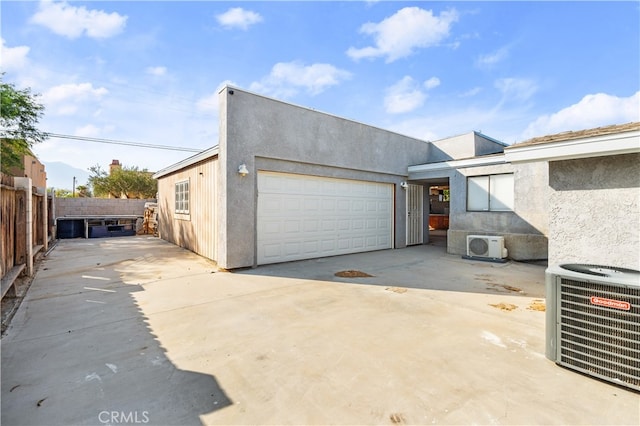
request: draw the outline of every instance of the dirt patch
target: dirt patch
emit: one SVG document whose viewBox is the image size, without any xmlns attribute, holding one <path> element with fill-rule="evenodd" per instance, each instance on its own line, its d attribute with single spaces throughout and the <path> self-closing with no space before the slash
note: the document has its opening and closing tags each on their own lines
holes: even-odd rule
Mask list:
<svg viewBox="0 0 640 426">
<path fill-rule="evenodd" d="M 504 293 L 503 289 L 507 291 L 505 292 L 524 293 L 524 291 L 520 288 L 508 285 L 495 283 L 487 283 L 492 287 L 486 287 L 487 290 L 492 290 L 498 292 Z"/>
<path fill-rule="evenodd" d="M 535 300 L 526 308 L 529 310 L 544 312 L 546 311 L 546 305 L 544 300 Z"/>
<path fill-rule="evenodd" d="M 487 274 L 476 274 L 474 279 L 477 280 L 482 281 L 486 283 L 492 287 L 487 287 L 488 290 L 502 291 L 500 290 L 503 289 L 509 292 L 524 293 L 524 291 L 517 287 L 496 282 L 494 278 Z"/>
<path fill-rule="evenodd" d="M 10 325 L 12 319 L 17 311 L 29 288 L 32 282 L 34 277 L 22 276 L 17 278 L 13 285 L 15 287 L 16 293 L 16 297 L 5 296 L 1 302 L 1 334 L 4 338 L 5 333 Z"/>
<path fill-rule="evenodd" d="M 405 423 L 405 419 L 403 414 L 399 413 L 395 413 L 390 415 L 390 419 L 393 424 L 403 424 Z"/>
<path fill-rule="evenodd" d="M 512 311 L 518 308 L 517 307 L 517 306 L 512 304 L 502 303 L 503 302 L 496 304 L 488 304 L 493 307 L 494 307 L 503 311 Z"/>
<path fill-rule="evenodd" d="M 335 273 L 334 275 L 338 277 L 353 278 L 360 278 L 373 277 L 373 275 L 367 274 L 367 273 L 356 270 L 348 270 L 344 271 L 340 271 Z"/>
<path fill-rule="evenodd" d="M 396 287 L 389 287 L 384 290 L 390 291 L 401 294 L 407 292 L 407 290 L 406 288 Z"/>
</svg>

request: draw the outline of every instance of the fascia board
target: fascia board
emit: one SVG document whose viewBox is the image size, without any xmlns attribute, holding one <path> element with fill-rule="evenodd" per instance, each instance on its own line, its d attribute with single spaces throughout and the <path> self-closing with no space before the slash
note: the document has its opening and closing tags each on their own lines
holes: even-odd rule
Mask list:
<svg viewBox="0 0 640 426">
<path fill-rule="evenodd" d="M 199 162 L 218 155 L 219 151 L 219 146 L 216 146 L 200 152 L 179 162 L 169 166 L 157 172 L 152 176 L 154 179 L 158 179 L 162 177 L 185 168 L 191 165 L 195 164 Z"/>
<path fill-rule="evenodd" d="M 420 165 L 408 166 L 408 172 L 410 174 L 415 173 L 439 171 L 472 167 L 489 166 L 487 165 L 503 164 L 507 162 L 504 153 L 500 155 L 482 157 L 478 157 L 460 160 L 453 160 L 435 163 L 429 163 Z"/>
<path fill-rule="evenodd" d="M 513 163 L 520 162 L 547 161 L 567 160 L 573 159 L 615 155 L 640 152 L 640 131 L 635 131 L 611 135 L 606 135 L 584 139 L 556 142 L 519 147 L 515 146 L 505 149 L 506 160 Z"/>
</svg>

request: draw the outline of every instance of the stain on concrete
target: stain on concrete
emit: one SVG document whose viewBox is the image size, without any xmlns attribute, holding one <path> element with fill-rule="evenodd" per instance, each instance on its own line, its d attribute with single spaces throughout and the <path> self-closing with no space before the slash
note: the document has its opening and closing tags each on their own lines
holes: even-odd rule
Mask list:
<svg viewBox="0 0 640 426">
<path fill-rule="evenodd" d="M 403 424 L 405 423 L 405 419 L 402 413 L 394 413 L 390 415 L 390 419 L 393 424 Z"/>
<path fill-rule="evenodd" d="M 503 311 L 512 311 L 518 308 L 517 307 L 517 306 L 513 304 L 501 303 L 503 302 L 496 304 L 490 304 L 488 305 L 494 307 Z"/>
<path fill-rule="evenodd" d="M 546 305 L 544 300 L 535 300 L 531 302 L 531 304 L 526 308 L 529 310 L 544 312 L 546 311 Z"/>
<path fill-rule="evenodd" d="M 361 271 L 355 270 L 346 270 L 344 271 L 340 271 L 335 273 L 334 275 L 338 277 L 355 278 L 361 278 L 372 277 L 374 276 Z"/>
</svg>

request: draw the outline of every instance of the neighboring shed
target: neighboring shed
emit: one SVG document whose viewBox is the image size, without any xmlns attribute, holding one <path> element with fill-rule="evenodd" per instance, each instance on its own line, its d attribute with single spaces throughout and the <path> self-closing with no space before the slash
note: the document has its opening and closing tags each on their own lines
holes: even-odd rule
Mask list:
<svg viewBox="0 0 640 426">
<path fill-rule="evenodd" d="M 635 122 L 539 137 L 505 148 L 505 159 L 516 166 L 548 162 L 549 210 L 549 264 L 572 263 L 599 264 L 640 270 L 640 122 Z"/>
<path fill-rule="evenodd" d="M 155 175 L 158 179 L 158 236 L 172 243 L 190 250 L 212 260 L 217 260 L 216 246 L 217 191 L 217 185 L 219 169 L 218 154 L 219 150 L 217 146 L 202 152 L 162 170 Z"/>
<path fill-rule="evenodd" d="M 224 269 L 406 246 L 407 225 L 406 192 L 407 165 L 424 161 L 428 155 L 429 143 L 420 140 L 227 86 L 219 92 L 220 110 L 219 145 L 160 171 L 153 176 L 159 180 L 159 236 L 213 260 Z"/>
</svg>

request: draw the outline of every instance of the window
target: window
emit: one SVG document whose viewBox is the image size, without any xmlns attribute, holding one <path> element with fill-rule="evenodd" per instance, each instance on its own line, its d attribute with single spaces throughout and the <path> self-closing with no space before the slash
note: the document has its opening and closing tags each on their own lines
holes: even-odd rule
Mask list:
<svg viewBox="0 0 640 426">
<path fill-rule="evenodd" d="M 480 176 L 468 177 L 467 182 L 467 211 L 512 211 L 514 206 L 514 183 L 513 174 L 498 174 L 500 175 Z"/>
<path fill-rule="evenodd" d="M 189 180 L 175 183 L 175 212 L 179 214 L 189 214 Z"/>
</svg>

